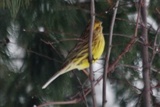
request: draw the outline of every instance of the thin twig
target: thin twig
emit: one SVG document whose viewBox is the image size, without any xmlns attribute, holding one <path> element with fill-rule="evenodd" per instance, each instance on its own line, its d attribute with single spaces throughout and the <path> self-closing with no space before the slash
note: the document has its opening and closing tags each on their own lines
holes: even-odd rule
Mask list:
<svg viewBox="0 0 160 107">
<path fill-rule="evenodd" d="M 52 58 L 39 53 L 31 50 L 27 49 L 27 52 L 33 53 L 37 55 L 45 58 L 51 60 L 61 63 L 63 62 L 60 61 Z"/>
<path fill-rule="evenodd" d="M 106 107 L 107 102 L 106 93 L 106 85 L 107 75 L 109 64 L 109 60 L 112 47 L 112 42 L 113 32 L 115 20 L 116 16 L 119 3 L 119 0 L 117 0 L 115 7 L 118 7 L 116 8 L 115 8 L 114 13 L 112 19 L 110 30 L 109 43 L 108 47 L 109 46 L 107 53 L 108 51 L 108 54 L 106 54 L 105 59 L 106 59 L 105 64 L 105 69 L 103 73 L 103 94 L 102 98 L 103 96 L 102 101 L 102 107 Z"/>
<path fill-rule="evenodd" d="M 128 44 L 118 57 L 111 65 L 109 68 L 108 72 L 106 73 L 112 72 L 110 71 L 114 71 L 115 67 L 118 63 L 120 59 L 122 59 L 123 56 L 128 52 L 129 52 L 129 51 L 131 48 L 131 46 L 132 48 L 135 43 L 137 39 L 134 37 L 132 37 L 132 38 Z"/>
<path fill-rule="evenodd" d="M 153 47 L 152 58 L 151 56 L 150 67 L 152 65 L 155 55 L 156 55 L 158 46 L 157 45 L 157 39 L 159 34 L 160 26 L 158 26 L 155 36 Z"/>
<path fill-rule="evenodd" d="M 71 104 L 75 104 L 80 101 L 76 99 L 73 100 L 67 101 L 61 101 L 51 102 L 47 102 L 43 104 L 36 106 L 38 107 L 42 107 L 52 105 L 64 105 Z"/>
<path fill-rule="evenodd" d="M 82 39 L 80 38 L 71 38 L 67 39 L 62 39 L 55 42 L 47 41 L 46 41 L 42 39 L 40 40 L 47 44 L 51 44 L 49 45 L 60 43 L 58 42 L 69 41 L 82 41 Z"/>
<path fill-rule="evenodd" d="M 131 65 L 127 64 L 118 64 L 117 68 L 119 66 L 124 67 L 131 68 L 135 70 L 143 69 L 142 68 L 142 66 Z"/>
<path fill-rule="evenodd" d="M 93 102 L 93 107 L 97 107 L 97 101 L 96 100 L 95 89 L 93 81 L 94 82 L 93 70 L 92 61 L 92 46 L 93 34 L 93 30 L 95 19 L 95 7 L 94 0 L 91 0 L 91 5 L 90 3 L 91 8 L 90 6 L 91 10 L 91 24 L 90 28 L 89 43 L 89 58 L 90 68 L 89 66 L 90 74 L 90 78 L 92 93 L 92 102 L 93 100 L 92 104 Z"/>
<path fill-rule="evenodd" d="M 123 56 L 124 55 L 128 52 L 135 43 L 137 40 L 138 28 L 140 13 L 140 7 L 138 7 L 138 13 L 137 17 L 136 24 L 135 32 L 132 38 L 126 47 L 118 57 L 114 62 L 109 68 L 108 72 L 106 73 L 108 73 L 114 70 L 115 66 L 117 65 L 119 61 Z"/>
<path fill-rule="evenodd" d="M 81 87 L 82 91 L 82 95 L 84 102 L 84 104 L 87 106 L 85 107 L 89 107 L 87 103 L 87 101 L 84 91 L 84 86 L 80 80 L 79 78 L 74 71 L 73 72 L 77 79 Z"/>
<path fill-rule="evenodd" d="M 156 10 L 159 15 L 160 13 L 160 11 L 157 7 Z"/>
<path fill-rule="evenodd" d="M 128 36 L 123 34 L 112 34 L 115 36 L 119 36 L 131 39 L 133 36 L 129 35 Z M 138 38 L 137 36 L 137 41 L 136 42 L 143 44 L 145 44 L 140 40 Z M 154 48 L 150 46 L 147 47 L 152 50 L 154 49 Z M 110 34 L 106 34 L 104 35 L 108 35 Z M 112 46 L 113 48 L 113 45 Z M 158 52 L 157 51 L 157 53 L 158 53 Z"/>
<path fill-rule="evenodd" d="M 53 29 L 48 29 L 44 28 L 46 29 L 42 32 L 46 34 L 51 34 L 51 33 L 59 35 L 66 35 L 70 36 L 71 35 L 75 37 L 79 37 L 79 35 L 78 34 L 65 32 L 66 33 L 58 31 L 57 31 Z M 39 30 L 27 29 L 23 29 L 23 32 L 32 33 L 36 33 L 41 32 Z"/>
</svg>

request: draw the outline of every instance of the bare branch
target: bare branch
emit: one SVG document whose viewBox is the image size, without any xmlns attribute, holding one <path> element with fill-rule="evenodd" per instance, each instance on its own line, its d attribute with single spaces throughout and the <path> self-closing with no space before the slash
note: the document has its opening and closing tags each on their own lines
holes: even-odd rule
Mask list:
<svg viewBox="0 0 160 107">
<path fill-rule="evenodd" d="M 84 91 L 84 86 L 79 78 L 74 71 L 73 72 L 77 79 L 80 85 L 82 91 L 82 95 L 84 102 L 84 103 L 86 106 L 87 107 L 88 107 L 88 105 L 86 97 Z"/>
<path fill-rule="evenodd" d="M 89 43 L 89 59 L 90 67 L 89 65 L 90 74 L 90 78 L 92 93 L 92 102 L 93 100 L 92 104 L 93 102 L 93 107 L 97 107 L 97 101 L 96 100 L 95 89 L 93 81 L 94 82 L 93 70 L 92 61 L 92 46 L 93 34 L 93 30 L 95 19 L 95 7 L 94 0 L 91 0 L 91 5 L 90 3 L 91 8 L 90 6 L 91 12 L 91 24 L 90 28 Z"/>
<path fill-rule="evenodd" d="M 118 7 L 116 8 L 115 8 L 114 13 L 112 19 L 110 30 L 109 43 L 108 47 L 109 46 L 107 53 L 108 51 L 108 54 L 106 54 L 105 59 L 106 59 L 105 64 L 105 68 L 103 74 L 103 96 L 102 101 L 103 99 L 102 103 L 102 107 L 106 107 L 107 102 L 106 93 L 106 85 L 107 75 L 109 64 L 109 60 L 112 46 L 112 42 L 113 32 L 115 20 L 116 16 L 119 3 L 119 0 L 117 0 L 115 7 Z"/>
<path fill-rule="evenodd" d="M 47 102 L 43 104 L 36 106 L 38 107 L 42 107 L 52 105 L 64 105 L 71 104 L 75 104 L 80 101 L 77 99 L 74 100 L 66 101 L 59 101 L 51 102 Z"/>
<path fill-rule="evenodd" d="M 146 0 L 140 0 L 139 5 L 141 5 L 141 17 L 143 26 L 142 27 L 142 37 L 144 46 L 143 44 L 142 47 L 142 60 L 143 70 L 142 74 L 143 74 L 144 87 L 143 98 L 142 96 L 143 100 L 143 106 L 146 107 L 152 107 L 151 94 L 150 78 L 150 71 L 151 67 L 149 62 L 149 58 L 148 43 L 148 29 L 146 29 L 147 23 L 147 11 Z"/>
</svg>

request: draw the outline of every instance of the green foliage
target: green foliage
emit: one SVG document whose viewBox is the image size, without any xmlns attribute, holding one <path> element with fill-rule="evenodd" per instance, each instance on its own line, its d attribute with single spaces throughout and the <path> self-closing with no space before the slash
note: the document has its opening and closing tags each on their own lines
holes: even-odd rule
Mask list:
<svg viewBox="0 0 160 107">
<path fill-rule="evenodd" d="M 155 0 L 151 2 L 150 0 L 149 5 L 149 13 L 154 20 L 158 23 L 159 23 L 160 15 L 159 16 L 160 12 L 159 14 L 160 6 L 159 5 L 160 1 L 159 0 Z"/>
<path fill-rule="evenodd" d="M 81 86 L 77 78 L 78 77 L 83 84 L 87 77 L 81 72 L 72 73 L 72 72 L 64 74 L 55 80 L 47 89 L 43 90 L 41 88 L 44 83 L 63 66 L 63 62 L 67 54 L 77 41 L 72 38 L 78 38 L 84 30 L 87 23 L 90 18 L 90 3 L 86 2 L 82 3 L 77 1 L 55 0 L 5 0 L 0 2 L 0 73 L 0 107 L 31 107 L 34 105 L 38 105 L 50 101 L 65 101 L 76 94 L 80 90 L 81 92 Z M 129 52 L 125 54 L 118 64 L 113 72 L 108 75 L 108 79 L 111 81 L 115 96 L 115 103 L 119 105 L 119 107 L 127 107 L 131 101 L 139 106 L 142 106 L 140 89 L 137 93 L 137 89 L 133 86 L 138 82 L 143 82 L 142 74 L 140 69 L 142 60 L 141 49 L 141 39 L 137 38 L 138 40 Z M 120 55 L 128 44 L 135 31 L 135 21 L 129 18 L 129 15 L 136 14 L 136 4 L 131 0 L 121 0 L 118 9 L 114 30 L 111 55 L 109 64 L 112 64 Z M 95 2 L 96 12 L 96 17 L 103 21 L 103 31 L 105 35 L 106 43 L 106 50 L 108 47 L 109 37 L 108 35 L 110 28 L 115 2 L 107 0 L 98 0 Z M 159 53 L 156 53 L 152 63 L 152 68 L 156 69 L 151 74 L 152 82 L 158 83 L 160 76 L 158 69 L 160 64 L 160 58 Z M 159 0 L 150 1 L 149 6 L 149 13 L 159 26 L 159 14 L 157 10 L 159 10 Z M 156 34 L 156 29 L 153 28 L 148 30 L 149 38 L 149 46 L 153 47 Z M 60 107 L 83 107 L 85 106 L 84 102 L 72 105 L 63 105 Z M 17 56 L 11 55 L 22 48 L 24 50 Z M 18 49 L 11 54 L 9 50 L 18 45 Z M 158 94 L 154 96 L 154 105 L 156 105 Z M 148 53 L 152 56 L 153 51 L 151 47 Z M 141 29 L 139 29 L 138 37 L 141 37 Z M 159 46 L 159 33 L 157 39 L 157 46 Z M 17 67 L 16 65 L 17 61 L 21 62 Z M 156 88 L 153 88 L 158 92 L 160 91 Z M 11 42 L 7 43 L 8 38 Z M 89 100 L 87 96 L 87 104 Z"/>
</svg>

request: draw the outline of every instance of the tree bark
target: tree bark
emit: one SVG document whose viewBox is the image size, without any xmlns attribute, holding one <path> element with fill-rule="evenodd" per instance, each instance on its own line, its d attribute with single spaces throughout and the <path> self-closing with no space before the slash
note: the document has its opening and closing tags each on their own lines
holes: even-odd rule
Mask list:
<svg viewBox="0 0 160 107">
<path fill-rule="evenodd" d="M 148 37 L 147 22 L 147 11 L 146 0 L 141 0 L 140 3 L 141 7 L 141 11 L 142 25 L 142 37 L 143 41 L 142 48 L 142 57 L 143 69 L 143 73 L 142 71 L 143 75 L 144 87 L 143 91 L 142 95 L 143 93 L 143 100 L 142 98 L 143 102 L 142 103 L 144 104 L 141 104 L 145 107 L 152 107 L 151 98 L 151 93 L 150 78 L 150 67 L 149 58 L 148 43 Z"/>
</svg>

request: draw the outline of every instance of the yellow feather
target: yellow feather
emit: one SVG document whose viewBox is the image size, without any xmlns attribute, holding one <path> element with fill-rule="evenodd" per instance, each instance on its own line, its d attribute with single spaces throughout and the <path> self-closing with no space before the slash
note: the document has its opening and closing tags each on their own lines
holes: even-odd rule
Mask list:
<svg viewBox="0 0 160 107">
<path fill-rule="evenodd" d="M 88 59 L 89 53 L 88 55 L 89 44 L 88 46 L 89 40 L 90 24 L 91 23 L 89 23 L 84 32 L 80 37 L 82 40 L 77 43 L 77 44 L 69 54 L 66 59 L 65 64 L 64 62 L 64 67 L 54 75 L 43 85 L 42 89 L 44 89 L 53 81 L 58 77 L 61 75 L 74 69 L 82 70 L 89 67 L 89 63 Z M 101 21 L 97 20 L 95 20 L 95 22 L 93 30 L 93 36 L 92 49 L 93 63 L 97 61 L 101 56 L 103 52 L 105 44 L 105 42 L 102 30 L 103 30 L 102 23 Z"/>
</svg>

